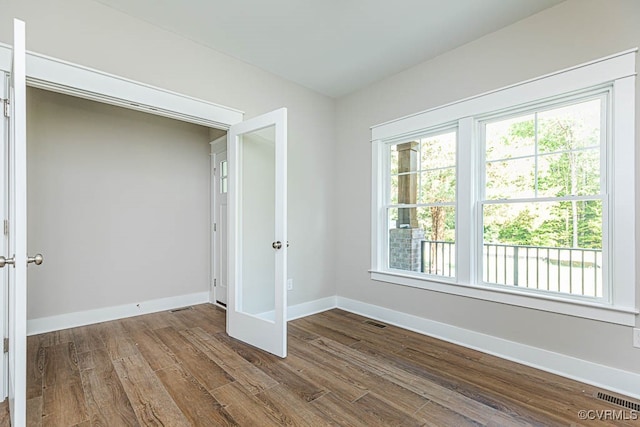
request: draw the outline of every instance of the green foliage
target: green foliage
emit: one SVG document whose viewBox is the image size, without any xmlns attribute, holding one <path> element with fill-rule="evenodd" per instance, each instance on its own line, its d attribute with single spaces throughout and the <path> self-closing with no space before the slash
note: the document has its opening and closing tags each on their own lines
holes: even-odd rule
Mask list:
<svg viewBox="0 0 640 427">
<path fill-rule="evenodd" d="M 526 209 L 522 211 L 512 220 L 504 222 L 499 229 L 498 236 L 499 241 L 503 243 L 517 245 L 532 245 L 532 230 L 534 218 L 528 210 Z"/>
<path fill-rule="evenodd" d="M 600 193 L 599 123 L 590 122 L 575 111 L 564 108 L 540 118 L 529 116 L 513 121 L 506 129 L 487 141 L 487 159 L 505 159 L 504 161 L 487 163 L 487 196 L 495 200 L 504 198 L 559 197 L 575 195 L 594 195 Z M 520 245 L 563 247 L 602 248 L 602 203 L 598 201 L 563 201 L 554 203 L 545 202 L 486 205 L 484 213 L 484 238 L 486 242 Z M 518 156 L 529 156 L 535 153 L 537 157 L 527 161 L 509 159 Z"/>
</svg>

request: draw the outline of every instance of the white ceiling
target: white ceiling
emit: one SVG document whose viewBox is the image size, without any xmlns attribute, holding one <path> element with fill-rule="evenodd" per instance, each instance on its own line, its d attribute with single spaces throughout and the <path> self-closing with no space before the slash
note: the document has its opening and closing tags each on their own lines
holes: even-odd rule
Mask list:
<svg viewBox="0 0 640 427">
<path fill-rule="evenodd" d="M 559 3 L 564 0 L 95 0 L 106 5 L 224 53 L 329 96 L 338 97 L 354 91 Z"/>
</svg>

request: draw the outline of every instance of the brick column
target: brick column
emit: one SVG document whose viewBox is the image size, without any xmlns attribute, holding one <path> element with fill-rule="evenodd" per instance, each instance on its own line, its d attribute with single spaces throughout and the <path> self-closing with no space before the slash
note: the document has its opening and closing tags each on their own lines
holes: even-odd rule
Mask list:
<svg viewBox="0 0 640 427">
<path fill-rule="evenodd" d="M 417 228 L 397 228 L 390 230 L 389 239 L 389 267 L 395 269 L 418 272 L 421 272 L 422 260 L 421 243 L 424 239 L 424 230 Z"/>
</svg>

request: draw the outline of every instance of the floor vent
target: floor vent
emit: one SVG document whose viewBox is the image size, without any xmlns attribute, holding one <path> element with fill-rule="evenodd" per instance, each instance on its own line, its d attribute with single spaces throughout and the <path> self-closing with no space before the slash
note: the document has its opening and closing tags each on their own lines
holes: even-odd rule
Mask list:
<svg viewBox="0 0 640 427">
<path fill-rule="evenodd" d="M 378 328 L 386 328 L 387 325 L 383 324 L 371 320 L 367 320 L 363 322 L 366 324 L 371 325 Z"/>
<path fill-rule="evenodd" d="M 168 312 L 173 313 L 174 313 L 187 310 L 191 310 L 193 308 L 190 306 L 186 306 L 188 307 L 185 307 L 173 309 Z"/>
<path fill-rule="evenodd" d="M 624 399 L 604 393 L 598 391 L 597 398 L 632 410 L 636 411 L 640 411 L 640 404 Z"/>
</svg>

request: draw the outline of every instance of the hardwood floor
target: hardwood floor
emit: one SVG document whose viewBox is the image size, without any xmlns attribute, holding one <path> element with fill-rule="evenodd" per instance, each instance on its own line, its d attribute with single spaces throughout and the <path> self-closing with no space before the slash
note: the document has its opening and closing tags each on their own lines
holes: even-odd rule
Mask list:
<svg viewBox="0 0 640 427">
<path fill-rule="evenodd" d="M 207 303 L 182 311 L 159 313 L 28 337 L 28 421 L 30 426 L 135 426 L 142 425 L 189 426 L 241 425 L 246 426 L 317 426 L 332 425 L 355 426 L 453 426 L 476 425 L 500 426 L 549 425 L 639 425 L 640 421 L 611 421 L 579 420 L 579 410 L 619 410 L 623 408 L 595 399 L 596 388 L 395 327 L 365 323 L 365 318 L 338 309 L 289 322 L 289 356 L 283 360 L 234 340 L 225 334 L 225 312 Z"/>
</svg>

